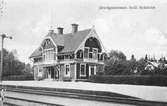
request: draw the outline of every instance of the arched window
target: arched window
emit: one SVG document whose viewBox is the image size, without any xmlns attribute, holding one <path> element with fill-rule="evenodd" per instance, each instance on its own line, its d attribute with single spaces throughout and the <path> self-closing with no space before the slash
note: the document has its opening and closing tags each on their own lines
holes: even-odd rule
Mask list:
<svg viewBox="0 0 167 106">
<path fill-rule="evenodd" d="M 90 50 L 94 48 L 97 48 L 99 53 L 100 52 L 102 51 L 101 45 L 98 39 L 93 37 L 91 37 L 87 39 L 85 43 L 85 47 L 89 47 L 90 49 Z"/>
<path fill-rule="evenodd" d="M 97 38 L 93 37 L 91 37 L 87 39 L 85 43 L 84 53 L 84 57 L 87 58 L 94 59 L 98 59 L 98 53 L 101 53 L 102 51 L 101 45 Z"/>
<path fill-rule="evenodd" d="M 41 46 L 43 49 L 43 57 L 44 61 L 56 60 L 57 59 L 56 56 L 56 49 L 54 45 L 51 41 L 50 39 L 45 39 L 42 44 Z"/>
</svg>

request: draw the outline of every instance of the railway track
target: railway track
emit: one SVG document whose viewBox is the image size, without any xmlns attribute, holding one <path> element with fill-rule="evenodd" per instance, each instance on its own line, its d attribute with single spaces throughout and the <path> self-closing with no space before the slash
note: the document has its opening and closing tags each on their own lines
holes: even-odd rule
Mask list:
<svg viewBox="0 0 167 106">
<path fill-rule="evenodd" d="M 7 91 L 13 92 L 17 92 L 29 94 L 44 95 L 49 96 L 60 97 L 69 98 L 80 99 L 96 101 L 111 102 L 126 104 L 138 105 L 145 106 L 167 106 L 167 102 L 163 102 L 151 101 L 145 100 L 138 98 L 133 97 L 119 94 L 115 93 L 108 92 L 96 91 L 88 91 L 82 90 L 66 89 L 48 88 L 29 87 L 21 86 L 5 86 L 6 91 L 9 92 Z M 18 99 L 16 98 L 7 97 L 5 98 L 14 99 Z M 34 100 L 33 102 L 35 102 Z"/>
<path fill-rule="evenodd" d="M 51 103 L 49 103 L 44 101 L 42 102 L 43 101 L 30 100 L 17 98 L 13 97 L 8 97 L 7 95 L 6 99 L 7 97 L 7 101 L 4 102 L 4 106 L 21 106 L 23 105 L 18 105 L 14 103 L 12 103 L 6 102 L 11 100 L 14 101 L 18 101 L 18 100 L 23 102 L 20 104 L 25 104 L 27 102 L 29 105 L 27 106 L 32 106 L 30 105 L 34 106 L 65 106 L 63 105 L 53 103 L 55 104 Z"/>
</svg>

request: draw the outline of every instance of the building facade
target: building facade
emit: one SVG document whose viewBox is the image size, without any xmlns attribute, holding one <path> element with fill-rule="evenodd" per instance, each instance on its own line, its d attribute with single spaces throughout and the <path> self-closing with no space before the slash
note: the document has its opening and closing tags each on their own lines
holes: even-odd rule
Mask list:
<svg viewBox="0 0 167 106">
<path fill-rule="evenodd" d="M 67 34 L 63 34 L 63 28 L 59 27 L 57 29 L 57 33 L 54 32 L 54 30 L 50 30 L 48 34 L 46 35 L 41 43 L 37 49 L 31 54 L 30 58 L 33 62 L 34 78 L 36 80 L 46 79 L 55 80 L 63 80 L 61 81 L 67 80 L 71 80 L 75 81 L 80 80 L 84 80 L 88 79 L 91 75 L 95 75 L 98 71 L 103 71 L 105 57 L 106 55 L 103 47 L 98 35 L 97 34 L 94 28 L 87 29 L 79 31 L 78 30 L 78 24 L 72 24 L 72 32 Z"/>
</svg>

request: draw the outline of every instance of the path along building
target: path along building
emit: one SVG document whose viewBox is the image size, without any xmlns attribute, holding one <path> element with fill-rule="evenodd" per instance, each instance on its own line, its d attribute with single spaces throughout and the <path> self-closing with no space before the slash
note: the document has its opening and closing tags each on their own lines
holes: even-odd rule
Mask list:
<svg viewBox="0 0 167 106">
<path fill-rule="evenodd" d="M 59 27 L 57 28 L 58 32 L 56 33 L 55 34 L 54 30 L 50 30 L 48 34 L 46 35 L 41 43 L 37 49 L 31 54 L 30 58 L 33 62 L 34 78 L 35 80 L 44 79 L 68 80 L 75 80 L 73 81 L 80 80 L 84 80 L 89 78 L 89 76 L 94 75 L 99 71 L 103 71 L 104 61 L 106 55 L 103 47 L 98 35 L 97 34 L 94 28 L 87 29 L 79 31 L 78 30 L 78 24 L 72 24 L 72 32 L 67 34 L 63 34 L 63 28 Z"/>
</svg>

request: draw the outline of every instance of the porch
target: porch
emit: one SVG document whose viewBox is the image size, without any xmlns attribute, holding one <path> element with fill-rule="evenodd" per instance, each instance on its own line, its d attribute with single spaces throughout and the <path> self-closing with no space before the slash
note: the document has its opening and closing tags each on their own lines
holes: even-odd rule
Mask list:
<svg viewBox="0 0 167 106">
<path fill-rule="evenodd" d="M 60 71 L 57 66 L 45 66 L 47 67 L 43 67 L 43 68 L 45 75 L 45 80 L 59 80 L 60 75 Z"/>
</svg>

